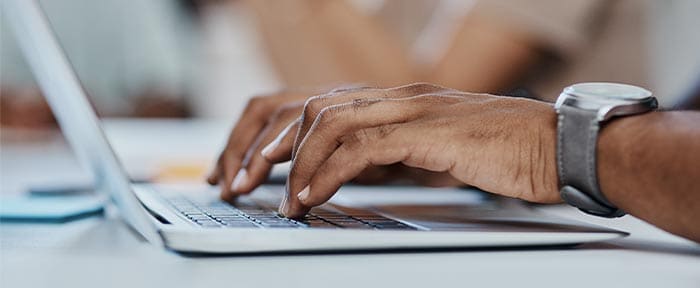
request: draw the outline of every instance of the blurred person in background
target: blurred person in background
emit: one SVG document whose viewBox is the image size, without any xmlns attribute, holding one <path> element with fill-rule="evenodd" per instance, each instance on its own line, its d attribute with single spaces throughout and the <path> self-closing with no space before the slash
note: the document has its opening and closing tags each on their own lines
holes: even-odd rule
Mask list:
<svg viewBox="0 0 700 288">
<path fill-rule="evenodd" d="M 497 93 L 507 93 L 523 87 L 540 99 L 553 99 L 566 83 L 603 80 L 648 86 L 645 35 L 646 5 L 640 1 L 556 1 L 552 0 L 474 1 L 315 1 L 297 0 L 280 3 L 276 1 L 245 1 L 256 13 L 261 32 L 272 61 L 286 87 L 300 87 L 355 82 L 376 86 L 392 86 L 419 81 L 433 83 L 466 91 Z"/>
<path fill-rule="evenodd" d="M 62 0 L 42 2 L 82 80 L 101 114 L 128 116 L 204 116 L 224 118 L 238 117 L 247 99 L 261 92 L 284 89 L 298 91 L 304 97 L 337 84 L 356 83 L 372 86 L 393 86 L 418 81 L 430 82 L 467 91 L 497 93 L 551 100 L 557 96 L 560 88 L 570 83 L 588 81 L 615 81 L 651 88 L 666 108 L 693 101 L 680 101 L 681 96 L 688 94 L 700 67 L 697 60 L 700 41 L 693 31 L 697 19 L 690 13 L 700 8 L 696 1 L 573 1 L 533 0 L 499 1 L 418 0 L 352 1 L 212 1 L 208 0 L 154 1 L 108 1 Z M 41 126 L 52 119 L 7 28 L 0 28 L 2 123 L 6 126 Z"/>
<path fill-rule="evenodd" d="M 341 83 L 361 83 L 371 86 L 392 86 L 419 81 L 433 83 L 466 91 L 522 95 L 547 100 L 555 99 L 563 86 L 576 82 L 604 81 L 625 83 L 651 88 L 665 107 L 672 107 L 680 102 L 679 96 L 695 81 L 694 75 L 700 73 L 698 62 L 699 37 L 691 31 L 698 25 L 697 17 L 687 14 L 700 8 L 696 1 L 642 1 L 626 0 L 608 1 L 586 0 L 564 1 L 549 0 L 481 1 L 444 0 L 436 1 L 404 0 L 366 1 L 251 1 L 244 1 L 254 13 L 270 60 L 285 87 L 325 87 Z"/>
<path fill-rule="evenodd" d="M 92 101 L 101 115 L 113 116 L 182 117 L 189 114 L 186 96 L 191 93 L 194 59 L 197 47 L 195 2 L 160 0 L 154 1 L 90 0 L 62 0 L 58 1 L 40 1 L 42 7 L 55 28 L 58 36 Z M 50 111 L 40 92 L 9 28 L 3 23 L 0 27 L 0 59 L 1 117 L 3 127 L 36 128 L 52 127 L 54 121 Z"/>
</svg>

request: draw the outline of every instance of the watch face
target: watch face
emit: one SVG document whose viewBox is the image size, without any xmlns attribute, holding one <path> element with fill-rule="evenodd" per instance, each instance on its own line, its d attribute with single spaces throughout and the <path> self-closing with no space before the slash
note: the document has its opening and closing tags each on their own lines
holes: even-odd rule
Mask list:
<svg viewBox="0 0 700 288">
<path fill-rule="evenodd" d="M 648 98 L 653 94 L 651 92 L 643 88 L 631 85 L 615 83 L 595 82 L 589 83 L 581 83 L 570 86 L 565 89 L 563 92 L 584 98 L 605 98 L 613 100 L 615 99 L 626 100 L 640 100 Z"/>
</svg>

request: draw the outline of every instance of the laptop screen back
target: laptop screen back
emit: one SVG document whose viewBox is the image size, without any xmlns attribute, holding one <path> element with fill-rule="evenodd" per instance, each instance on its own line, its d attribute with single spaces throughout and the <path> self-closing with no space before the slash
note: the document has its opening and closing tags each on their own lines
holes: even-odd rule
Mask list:
<svg viewBox="0 0 700 288">
<path fill-rule="evenodd" d="M 4 17 L 13 31 L 23 53 L 66 138 L 79 159 L 93 174 L 96 190 L 107 194 L 116 205 L 125 220 L 148 240 L 156 244 L 161 243 L 160 237 L 145 210 L 131 189 L 131 184 L 128 177 L 105 137 L 95 112 L 89 102 L 87 96 L 65 54 L 58 42 L 47 18 L 36 0 L 2 0 Z"/>
</svg>

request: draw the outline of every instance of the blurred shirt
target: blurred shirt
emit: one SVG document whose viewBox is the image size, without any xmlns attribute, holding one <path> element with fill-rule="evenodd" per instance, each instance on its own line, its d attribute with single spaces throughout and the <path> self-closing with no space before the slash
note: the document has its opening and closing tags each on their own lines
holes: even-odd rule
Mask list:
<svg viewBox="0 0 700 288">
<path fill-rule="evenodd" d="M 518 85 L 529 90 L 537 97 L 551 101 L 555 99 L 564 87 L 574 83 L 592 81 L 621 82 L 651 88 L 664 107 L 673 107 L 700 78 L 700 34 L 696 31 L 700 24 L 700 18 L 695 15 L 700 9 L 700 1 L 688 0 L 655 1 L 649 0 L 481 0 L 400 1 L 384 1 L 383 9 L 363 9 L 376 12 L 388 27 L 406 43 L 411 43 L 416 61 L 429 64 L 439 58 L 448 45 L 463 17 L 477 17 L 482 21 L 516 30 L 529 37 L 543 54 L 544 61 L 531 68 Z M 367 6 L 363 0 L 356 3 Z"/>
</svg>

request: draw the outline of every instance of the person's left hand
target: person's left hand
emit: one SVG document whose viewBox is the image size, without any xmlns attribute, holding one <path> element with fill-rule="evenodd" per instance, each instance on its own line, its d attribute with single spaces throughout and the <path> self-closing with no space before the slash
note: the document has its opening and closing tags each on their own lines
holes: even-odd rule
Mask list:
<svg viewBox="0 0 700 288">
<path fill-rule="evenodd" d="M 557 189 L 557 179 L 555 158 L 556 120 L 555 112 L 550 104 L 525 99 L 459 92 L 427 84 L 416 84 L 396 89 L 368 89 L 338 92 L 310 98 L 306 103 L 298 131 L 286 131 L 267 150 L 266 159 L 275 159 L 275 155 L 292 154 L 293 161 L 288 180 L 286 197 L 280 207 L 280 213 L 291 218 L 301 218 L 310 208 L 328 201 L 343 184 L 370 168 L 400 163 L 407 166 L 448 174 L 462 182 L 498 194 L 536 202 L 548 203 L 561 201 Z M 339 104 L 337 98 L 347 99 Z"/>
</svg>

